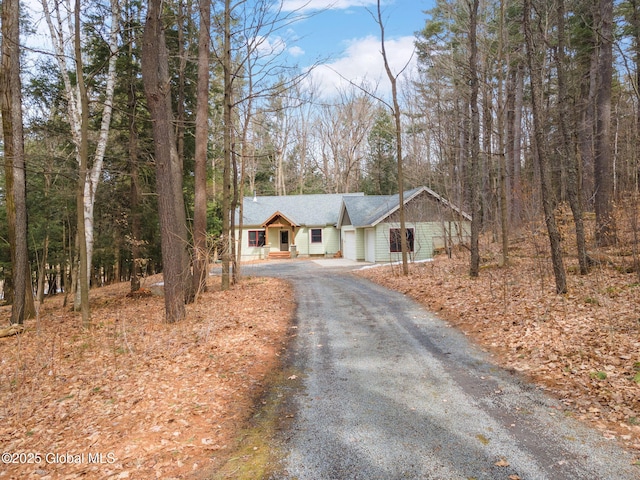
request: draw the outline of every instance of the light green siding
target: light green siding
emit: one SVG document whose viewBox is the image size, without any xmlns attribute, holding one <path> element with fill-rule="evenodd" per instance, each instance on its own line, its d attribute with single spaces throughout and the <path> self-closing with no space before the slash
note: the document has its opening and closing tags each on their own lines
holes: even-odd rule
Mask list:
<svg viewBox="0 0 640 480">
<path fill-rule="evenodd" d="M 236 228 L 236 234 L 237 242 L 241 244 L 241 255 L 243 261 L 248 260 L 256 260 L 265 258 L 268 254 L 268 250 L 263 247 L 248 247 L 248 230 L 260 230 L 264 231 L 264 228 L 251 228 L 249 229 L 244 229 L 240 233 Z"/>
<path fill-rule="evenodd" d="M 332 226 L 330 227 L 325 227 L 323 230 L 323 241 L 325 252 L 331 255 L 337 253 L 340 249 L 340 233 L 338 229 Z"/>
<path fill-rule="evenodd" d="M 276 228 L 267 228 L 266 242 L 266 246 L 270 247 L 274 251 L 280 251 L 280 230 Z"/>
<path fill-rule="evenodd" d="M 300 227 L 296 229 L 294 241 L 290 244 L 296 246 L 298 256 L 315 256 L 334 255 L 340 248 L 340 233 L 334 226 L 326 226 L 322 227 Z M 242 260 L 245 261 L 267 258 L 270 246 L 272 251 L 278 251 L 280 248 L 280 231 L 275 228 L 267 229 L 266 248 L 252 247 L 248 247 L 248 230 L 266 230 L 263 228 L 247 228 L 242 230 L 242 235 L 239 241 L 242 242 Z M 322 243 L 311 243 L 311 228 L 322 228 Z M 240 237 L 237 230 L 236 236 Z"/>
<path fill-rule="evenodd" d="M 334 226 L 326 226 L 324 227 L 302 227 L 297 230 L 295 238 L 298 254 L 302 256 L 323 256 L 327 254 L 332 255 L 336 253 L 339 249 L 339 232 Z M 322 243 L 311 243 L 311 229 L 322 228 Z"/>
<path fill-rule="evenodd" d="M 308 255 L 309 246 L 308 237 L 308 229 L 305 227 L 301 227 L 296 229 L 295 238 L 293 243 L 296 247 L 297 253 L 300 256 L 304 256 Z"/>
<path fill-rule="evenodd" d="M 411 261 L 416 261 L 429 259 L 433 257 L 433 237 L 441 234 L 441 225 L 436 222 L 424 222 L 416 223 L 406 222 L 406 228 L 414 228 L 414 251 L 409 253 L 409 257 Z M 395 228 L 400 228 L 399 223 L 381 223 L 376 226 L 376 235 L 375 256 L 376 262 L 394 262 L 401 261 L 402 257 L 401 252 L 390 252 L 390 229 Z"/>
<path fill-rule="evenodd" d="M 364 261 L 365 257 L 365 237 L 363 228 L 357 228 L 356 231 L 356 260 L 360 261 Z"/>
</svg>

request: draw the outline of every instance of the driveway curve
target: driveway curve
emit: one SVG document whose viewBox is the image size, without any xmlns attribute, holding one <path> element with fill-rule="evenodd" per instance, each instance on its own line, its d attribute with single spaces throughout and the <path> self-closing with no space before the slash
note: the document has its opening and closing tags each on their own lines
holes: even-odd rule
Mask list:
<svg viewBox="0 0 640 480">
<path fill-rule="evenodd" d="M 355 479 L 514 479 L 617 479 L 640 479 L 640 470 L 631 454 L 563 413 L 562 405 L 516 375 L 492 364 L 488 355 L 469 342 L 466 337 L 410 299 L 350 273 L 353 266 L 307 261 L 285 261 L 250 267 L 243 273 L 285 277 L 293 282 L 297 303 L 297 336 L 291 345 L 290 360 L 298 371 L 304 372 L 300 390 L 294 393 L 295 417 L 280 434 L 278 449 L 286 453 L 279 471 L 271 478 L 304 480 Z"/>
</svg>

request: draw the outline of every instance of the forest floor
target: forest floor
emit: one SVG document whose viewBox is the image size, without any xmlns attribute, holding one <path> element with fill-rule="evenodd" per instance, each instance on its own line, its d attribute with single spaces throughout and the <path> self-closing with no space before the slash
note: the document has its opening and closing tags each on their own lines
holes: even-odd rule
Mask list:
<svg viewBox="0 0 640 480">
<path fill-rule="evenodd" d="M 24 334 L 0 339 L 0 443 L 3 456 L 0 465 L 0 479 L 116 478 L 151 479 L 187 478 L 215 468 L 235 449 L 239 433 L 249 419 L 273 372 L 278 370 L 280 354 L 286 346 L 294 305 L 289 285 L 277 279 L 255 278 L 246 280 L 225 292 L 218 291 L 219 278 L 212 277 L 209 291 L 188 307 L 188 319 L 170 326 L 163 321 L 164 300 L 143 289 L 138 297 L 128 297 L 129 284 L 124 283 L 91 290 L 93 329 L 81 329 L 79 316 L 62 307 L 62 297 L 48 298 L 40 308 L 38 320 L 28 320 Z M 160 276 L 145 279 L 145 287 L 160 280 Z M 2 307 L 0 314 L 9 319 L 9 307 Z"/>
<path fill-rule="evenodd" d="M 378 283 L 406 294 L 470 337 L 490 354 L 497 364 L 520 373 L 562 401 L 566 408 L 557 414 L 571 415 L 600 429 L 606 439 L 617 440 L 640 456 L 640 273 L 631 268 L 634 260 L 633 232 L 622 219 L 618 223 L 621 242 L 617 246 L 590 253 L 601 262 L 586 275 L 579 275 L 576 254 L 572 252 L 575 236 L 566 212 L 560 217 L 568 280 L 568 293 L 557 296 L 545 226 L 541 224 L 533 225 L 513 238 L 510 244 L 508 266 L 501 266 L 500 246 L 485 239 L 481 246 L 482 262 L 479 278 L 469 277 L 470 254 L 465 250 L 454 251 L 452 258 L 440 254 L 431 262 L 411 265 L 409 277 L 400 275 L 400 266 L 362 270 L 361 274 Z M 588 230 L 593 231 L 593 224 L 588 222 Z"/>
</svg>

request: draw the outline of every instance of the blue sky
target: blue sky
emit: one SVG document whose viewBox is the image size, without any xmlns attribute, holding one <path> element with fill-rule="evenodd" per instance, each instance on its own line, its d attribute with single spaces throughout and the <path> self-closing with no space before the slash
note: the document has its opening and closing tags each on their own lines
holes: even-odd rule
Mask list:
<svg viewBox="0 0 640 480">
<path fill-rule="evenodd" d="M 303 68 L 311 65 L 319 59 L 328 59 L 313 74 L 313 83 L 324 97 L 332 97 L 336 92 L 336 88 L 343 88 L 347 85 L 340 75 L 357 83 L 365 79 L 372 86 L 377 85 L 378 94 L 388 96 L 389 88 L 380 53 L 380 30 L 370 12 L 376 13 L 376 0 L 284 0 L 285 10 L 302 9 L 305 14 L 312 14 L 309 18 L 295 23 L 291 27 L 295 43 L 288 46 L 289 52 Z M 385 26 L 386 46 L 393 72 L 400 71 L 412 58 L 414 34 L 424 26 L 426 16 L 423 12 L 433 7 L 434 0 L 383 0 L 382 9 Z"/>
<path fill-rule="evenodd" d="M 283 12 L 305 17 L 289 25 L 285 36 L 287 54 L 304 70 L 322 60 L 322 65 L 313 71 L 311 78 L 315 90 L 324 98 L 334 97 L 339 89 L 346 89 L 348 84 L 341 76 L 358 84 L 364 81 L 381 96 L 388 97 L 390 88 L 383 66 L 380 50 L 380 34 L 379 27 L 370 13 L 376 14 L 377 0 L 283 0 Z M 415 33 L 424 26 L 425 16 L 424 11 L 432 8 L 435 0 L 381 0 L 386 33 L 386 46 L 393 72 L 399 72 L 410 61 L 416 61 L 412 56 Z M 27 44 L 33 46 L 49 45 L 47 28 L 42 16 L 41 0 L 23 0 L 31 12 L 38 28 L 38 34 L 28 39 Z M 279 42 L 285 41 L 281 38 L 268 40 Z"/>
</svg>

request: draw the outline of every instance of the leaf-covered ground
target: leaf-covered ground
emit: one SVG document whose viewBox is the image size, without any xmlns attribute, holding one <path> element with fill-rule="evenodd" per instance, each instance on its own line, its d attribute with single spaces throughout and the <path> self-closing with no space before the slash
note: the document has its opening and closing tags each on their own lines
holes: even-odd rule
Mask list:
<svg viewBox="0 0 640 480">
<path fill-rule="evenodd" d="M 438 255 L 433 262 L 412 265 L 408 278 L 400 275 L 399 267 L 376 268 L 362 271 L 362 275 L 412 297 L 473 339 L 491 353 L 497 363 L 520 372 L 562 400 L 566 408 L 564 413 L 587 421 L 602 431 L 605 437 L 621 442 L 628 447 L 640 452 L 640 280 L 637 273 L 621 273 L 631 261 L 629 245 L 621 245 L 595 255 L 605 261 L 585 276 L 578 275 L 575 259 L 567 252 L 569 293 L 557 296 L 544 230 L 540 227 L 516 238 L 510 249 L 510 264 L 506 267 L 499 266 L 498 244 L 483 244 L 483 262 L 479 278 L 469 278 L 469 253 L 463 250 L 454 253 L 453 258 Z M 565 231 L 565 243 L 570 249 L 571 231 Z"/>
<path fill-rule="evenodd" d="M 227 292 L 213 291 L 204 294 L 196 304 L 188 307 L 188 320 L 170 326 L 163 322 L 164 299 L 155 296 L 127 297 L 128 285 L 122 284 L 91 290 L 93 329 L 82 330 L 78 316 L 61 307 L 62 298 L 48 299 L 40 309 L 39 318 L 28 322 L 26 332 L 21 335 L 0 339 L 0 443 L 3 453 L 14 454 L 13 458 L 5 456 L 0 464 L 0 478 L 14 479 L 101 478 L 163 479 L 186 478 L 195 472 L 209 469 L 232 449 L 239 429 L 251 414 L 256 398 L 263 393 L 265 377 L 278 366 L 278 355 L 284 347 L 294 307 L 289 285 L 276 279 L 248 279 Z M 8 306 L 3 311 L 8 319 Z"/>
<path fill-rule="evenodd" d="M 280 280 L 253 278 L 224 293 L 213 288 L 188 309 L 188 319 L 174 326 L 163 323 L 163 298 L 151 296 L 128 297 L 128 283 L 92 290 L 93 329 L 82 330 L 79 317 L 62 307 L 62 298 L 48 299 L 22 335 L 0 338 L 0 452 L 15 455 L 7 459 L 23 463 L 0 463 L 0 478 L 14 479 L 103 478 L 153 479 L 197 478 L 221 465 L 234 449 L 240 431 L 250 417 L 290 335 L 294 304 L 290 286 Z M 544 229 L 538 225 L 513 237 L 508 267 L 499 267 L 498 244 L 484 243 L 482 272 L 477 280 L 468 278 L 468 252 L 458 250 L 452 258 L 437 256 L 434 262 L 412 265 L 410 277 L 400 277 L 398 266 L 363 270 L 361 274 L 415 298 L 491 352 L 496 362 L 518 371 L 562 399 L 566 407 L 561 413 L 583 419 L 600 429 L 604 436 L 640 452 L 640 279 L 636 273 L 620 273 L 628 266 L 633 245 L 627 242 L 593 255 L 603 262 L 584 277 L 576 274 L 575 259 L 570 250 L 571 234 L 568 221 L 563 224 L 569 275 L 569 294 L 556 296 Z M 2 307 L 0 314 L 9 319 L 9 307 Z M 146 286 L 159 279 L 147 279 Z"/>
</svg>

